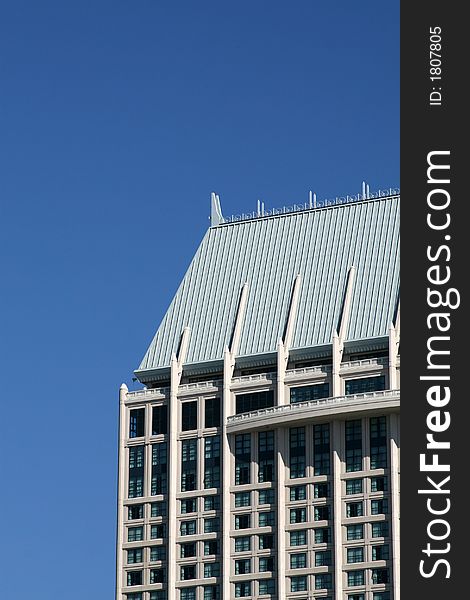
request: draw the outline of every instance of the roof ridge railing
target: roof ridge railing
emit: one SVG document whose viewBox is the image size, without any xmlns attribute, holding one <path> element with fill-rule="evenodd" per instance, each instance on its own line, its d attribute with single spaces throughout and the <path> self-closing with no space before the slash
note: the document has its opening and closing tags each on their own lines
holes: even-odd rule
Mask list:
<svg viewBox="0 0 470 600">
<path fill-rule="evenodd" d="M 400 188 L 388 188 L 388 189 L 371 192 L 362 193 L 329 199 L 318 200 L 315 194 L 311 194 L 309 202 L 287 206 L 280 208 L 264 209 L 264 203 L 259 203 L 258 210 L 248 213 L 242 213 L 238 215 L 233 215 L 227 218 L 223 218 L 220 225 L 222 225 L 261 218 L 289 214 L 311 210 L 337 206 L 358 202 L 390 198 L 396 198 L 400 196 Z"/>
</svg>

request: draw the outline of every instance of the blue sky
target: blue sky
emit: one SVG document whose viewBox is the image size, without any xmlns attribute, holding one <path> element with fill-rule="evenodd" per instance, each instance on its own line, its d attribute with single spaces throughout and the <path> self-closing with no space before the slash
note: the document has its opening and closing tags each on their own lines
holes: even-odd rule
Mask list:
<svg viewBox="0 0 470 600">
<path fill-rule="evenodd" d="M 118 389 L 123 380 L 132 388 L 132 376 L 208 224 L 210 191 L 218 191 L 225 215 L 254 210 L 258 197 L 270 208 L 307 200 L 309 188 L 326 198 L 358 192 L 363 178 L 374 188 L 399 186 L 399 2 L 239 2 L 235 3 L 98 0 L 77 2 L 4 0 L 0 13 L 0 360 L 2 379 L 1 481 L 2 541 L 0 548 L 1 598 L 40 600 L 113 599 Z"/>
</svg>

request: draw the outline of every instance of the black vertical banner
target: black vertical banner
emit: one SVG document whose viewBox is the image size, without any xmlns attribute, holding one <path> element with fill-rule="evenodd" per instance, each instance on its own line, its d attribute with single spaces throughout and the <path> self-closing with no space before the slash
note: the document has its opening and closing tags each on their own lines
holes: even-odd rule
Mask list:
<svg viewBox="0 0 470 600">
<path fill-rule="evenodd" d="M 470 172 L 466 164 L 468 137 L 468 103 L 465 98 L 469 75 L 468 26 L 463 15 L 463 3 L 430 1 L 421 3 L 405 2 L 401 3 L 401 115 L 402 281 L 401 320 L 401 412 L 402 450 L 401 459 L 401 598 L 449 599 L 465 597 L 466 579 L 470 571 L 463 542 L 467 535 L 469 504 L 467 498 L 470 477 L 465 468 L 469 454 L 467 419 L 470 395 L 467 391 L 470 374 L 470 354 L 466 342 L 469 335 L 468 288 L 470 248 L 469 213 L 470 204 L 463 180 Z"/>
</svg>

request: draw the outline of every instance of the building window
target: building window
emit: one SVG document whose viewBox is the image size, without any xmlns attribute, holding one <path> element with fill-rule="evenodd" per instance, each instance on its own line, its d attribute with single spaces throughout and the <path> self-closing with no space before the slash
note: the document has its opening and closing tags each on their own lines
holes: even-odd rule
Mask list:
<svg viewBox="0 0 470 600">
<path fill-rule="evenodd" d="M 247 574 L 251 573 L 251 559 L 245 559 L 241 560 L 236 560 L 235 563 L 235 575 L 240 575 Z"/>
<path fill-rule="evenodd" d="M 258 482 L 262 483 L 265 482 L 270 482 L 274 481 L 274 431 L 267 431 L 258 433 L 258 458 L 259 462 L 258 475 Z"/>
<path fill-rule="evenodd" d="M 241 552 L 250 551 L 251 549 L 251 538 L 247 536 L 248 537 L 239 537 L 235 538 L 235 552 Z"/>
<path fill-rule="evenodd" d="M 355 525 L 348 525 L 346 529 L 347 529 L 347 539 L 348 541 L 359 540 L 364 538 L 364 529 L 363 524 L 359 524 Z"/>
<path fill-rule="evenodd" d="M 386 499 L 378 499 L 376 500 L 371 500 L 371 513 L 372 515 L 383 514 L 387 514 L 388 512 L 388 500 Z"/>
<path fill-rule="evenodd" d="M 212 563 L 205 563 L 204 566 L 204 578 L 219 577 L 220 575 L 220 564 L 219 562 L 216 562 Z"/>
<path fill-rule="evenodd" d="M 330 497 L 329 496 L 329 483 L 325 482 L 323 483 L 318 483 L 314 484 L 314 499 Z"/>
<path fill-rule="evenodd" d="M 372 583 L 375 584 L 385 584 L 389 582 L 389 573 L 388 569 L 384 568 L 386 569 L 372 569 Z"/>
<path fill-rule="evenodd" d="M 196 600 L 196 587 L 192 587 L 188 588 L 184 588 L 180 590 L 180 600 Z"/>
<path fill-rule="evenodd" d="M 316 590 L 321 589 L 328 589 L 332 587 L 332 578 L 331 574 L 327 573 L 323 574 L 319 574 L 315 576 L 315 588 Z"/>
<path fill-rule="evenodd" d="M 155 502 L 151 503 L 151 516 L 152 518 L 157 517 L 162 517 L 166 516 L 167 511 L 166 510 L 166 502 L 162 501 L 158 502 Z"/>
<path fill-rule="evenodd" d="M 152 546 L 150 549 L 150 561 L 153 562 L 162 561 L 166 559 L 166 548 L 163 544 L 158 546 Z"/>
<path fill-rule="evenodd" d="M 251 505 L 251 492 L 240 492 L 235 494 L 235 507 L 237 508 L 242 507 L 246 507 Z"/>
<path fill-rule="evenodd" d="M 182 521 L 180 524 L 180 532 L 181 536 L 195 535 L 196 533 L 196 520 L 191 520 L 187 521 Z"/>
<path fill-rule="evenodd" d="M 136 409 L 130 410 L 129 415 L 129 438 L 143 437 L 145 434 L 145 409 L 143 408 Z"/>
<path fill-rule="evenodd" d="M 143 539 L 143 527 L 130 527 L 128 530 L 128 541 L 131 542 L 138 541 L 142 541 Z"/>
<path fill-rule="evenodd" d="M 191 401 L 182 403 L 182 431 L 197 430 L 197 401 Z"/>
<path fill-rule="evenodd" d="M 128 519 L 131 520 L 142 519 L 144 516 L 144 507 L 141 503 L 137 505 L 132 505 L 128 506 Z"/>
<path fill-rule="evenodd" d="M 140 571 L 128 571 L 127 574 L 127 585 L 130 586 L 142 585 L 143 577 L 143 573 L 140 569 Z"/>
<path fill-rule="evenodd" d="M 203 600 L 220 600 L 220 587 L 216 585 L 211 585 L 213 586 L 204 586 L 204 591 Z"/>
<path fill-rule="evenodd" d="M 350 587 L 359 586 L 364 585 L 365 580 L 364 575 L 364 570 L 357 570 L 353 571 L 349 571 L 347 574 L 347 585 Z"/>
<path fill-rule="evenodd" d="M 382 469 L 387 467 L 387 426 L 386 417 L 370 418 L 370 469 Z"/>
<path fill-rule="evenodd" d="M 290 389 L 290 402 L 295 403 L 319 400 L 320 399 L 329 397 L 329 385 L 330 384 L 326 383 L 308 386 L 296 387 Z"/>
<path fill-rule="evenodd" d="M 331 551 L 319 551 L 315 553 L 315 567 L 326 566 L 330 566 L 331 564 Z"/>
<path fill-rule="evenodd" d="M 165 536 L 165 525 L 163 524 L 160 524 L 156 525 L 151 525 L 151 539 L 157 539 L 164 538 Z"/>
<path fill-rule="evenodd" d="M 377 391 L 385 390 L 385 376 L 376 376 L 374 377 L 360 378 L 356 379 L 346 380 L 345 385 L 345 391 L 346 395 L 361 394 Z"/>
<path fill-rule="evenodd" d="M 272 557 L 262 557 L 260 558 L 259 559 L 259 572 L 273 572 L 274 570 L 274 558 Z"/>
<path fill-rule="evenodd" d="M 305 500 L 306 498 L 306 487 L 307 486 L 304 485 L 300 486 L 294 486 L 290 488 L 290 501 L 294 501 Z"/>
<path fill-rule="evenodd" d="M 181 492 L 195 490 L 197 485 L 197 441 L 196 437 L 191 439 L 182 440 L 182 453 L 181 476 Z"/>
<path fill-rule="evenodd" d="M 209 398 L 205 400 L 204 406 L 205 408 L 205 428 L 220 427 L 220 398 Z"/>
<path fill-rule="evenodd" d="M 218 540 L 208 540 L 204 542 L 204 555 L 207 556 L 212 555 L 216 555 L 219 553 L 218 550 Z"/>
<path fill-rule="evenodd" d="M 266 534 L 264 535 L 260 535 L 258 536 L 259 540 L 259 548 L 260 550 L 265 549 L 273 549 L 274 547 L 274 536 L 271 534 Z"/>
<path fill-rule="evenodd" d="M 330 428 L 328 423 L 314 426 L 314 472 L 315 476 L 324 475 L 330 475 Z"/>
<path fill-rule="evenodd" d="M 216 518 L 205 518 L 204 521 L 204 533 L 209 533 L 218 532 L 220 528 L 220 522 L 218 517 L 214 517 Z"/>
<path fill-rule="evenodd" d="M 363 480 L 361 479 L 351 479 L 346 481 L 346 495 L 362 494 L 363 492 Z"/>
<path fill-rule="evenodd" d="M 240 394 L 236 395 L 236 414 L 251 412 L 274 406 L 274 392 L 270 389 L 269 391 L 255 392 L 244 394 Z"/>
<path fill-rule="evenodd" d="M 235 528 L 236 530 L 243 529 L 247 529 L 251 527 L 251 514 L 242 514 L 240 515 L 236 515 L 235 518 Z"/>
<path fill-rule="evenodd" d="M 346 461 L 346 472 L 362 471 L 362 424 L 361 420 L 352 420 L 350 421 L 346 421 L 345 430 Z"/>
<path fill-rule="evenodd" d="M 295 531 L 291 531 L 290 534 L 290 546 L 297 546 L 306 545 L 307 541 L 307 531 L 305 530 L 297 530 Z"/>
<path fill-rule="evenodd" d="M 307 567 L 307 554 L 305 553 L 297 553 L 295 554 L 291 554 L 290 557 L 290 568 L 292 569 L 305 568 Z"/>
<path fill-rule="evenodd" d="M 273 527 L 275 524 L 275 513 L 271 511 L 272 512 L 261 512 L 259 513 L 258 522 L 259 527 Z"/>
<path fill-rule="evenodd" d="M 354 563 L 363 562 L 364 560 L 364 548 L 362 547 L 355 547 L 353 548 L 348 548 L 347 551 L 347 563 Z"/>
<path fill-rule="evenodd" d="M 259 491 L 258 502 L 259 505 L 271 505 L 275 503 L 275 490 L 273 489 L 264 489 L 266 490 L 261 490 Z"/>
<path fill-rule="evenodd" d="M 364 594 L 349 594 L 347 598 L 349 599 L 347 600 L 365 600 Z"/>
<path fill-rule="evenodd" d="M 388 535 L 388 523 L 384 521 L 373 523 L 372 524 L 372 533 L 371 537 L 373 538 L 382 537 L 387 537 Z"/>
<path fill-rule="evenodd" d="M 153 406 L 152 411 L 152 435 L 167 434 L 167 405 L 161 405 L 157 406 Z"/>
<path fill-rule="evenodd" d="M 187 580 L 191 580 L 196 579 L 196 565 L 186 565 L 181 567 L 180 572 L 180 579 L 184 581 Z"/>
<path fill-rule="evenodd" d="M 129 471 L 128 494 L 129 498 L 143 497 L 144 465 L 144 451 L 145 447 L 142 445 L 140 446 L 133 446 L 129 448 Z"/>
<path fill-rule="evenodd" d="M 251 596 L 251 581 L 247 581 L 249 582 L 241 582 L 235 583 L 235 596 L 236 598 L 243 597 L 247 597 Z"/>
<path fill-rule="evenodd" d="M 196 501 L 195 497 L 190 499 L 184 499 L 180 501 L 181 505 L 181 514 L 185 514 L 197 512 L 196 505 Z"/>
<path fill-rule="evenodd" d="M 324 528 L 318 528 L 314 530 L 314 534 L 315 544 L 322 544 L 331 543 L 331 529 L 327 527 L 322 527 Z"/>
<path fill-rule="evenodd" d="M 180 554 L 181 558 L 185 558 L 194 557 L 196 556 L 196 544 L 197 543 L 194 542 L 190 543 L 186 543 L 180 544 Z"/>
<path fill-rule="evenodd" d="M 305 437 L 305 427 L 290 428 L 290 476 L 292 479 L 305 477 L 306 469 L 306 460 Z"/>
<path fill-rule="evenodd" d="M 259 589 L 258 594 L 261 595 L 274 595 L 275 593 L 275 580 L 271 579 L 265 579 L 259 581 Z"/>
<path fill-rule="evenodd" d="M 167 446 L 166 441 L 162 443 L 152 445 L 152 470 L 151 491 L 151 495 L 156 495 L 165 494 L 167 491 Z"/>
<path fill-rule="evenodd" d="M 129 594 L 126 594 L 126 600 L 142 600 L 142 594 L 140 593 L 133 593 Z"/>
<path fill-rule="evenodd" d="M 317 521 L 329 520 L 330 518 L 330 509 L 329 505 L 322 505 L 320 506 L 315 506 L 314 509 L 314 520 Z"/>
<path fill-rule="evenodd" d="M 374 545 L 376 546 L 372 546 L 372 560 L 374 561 L 387 560 L 389 559 L 389 546 L 387 545 Z"/>
<path fill-rule="evenodd" d="M 387 477 L 385 476 L 380 476 L 378 477 L 372 477 L 371 480 L 371 492 L 383 492 L 388 490 L 388 486 Z"/>
<path fill-rule="evenodd" d="M 138 563 L 142 562 L 142 548 L 134 548 L 136 549 L 131 549 L 127 550 L 127 564 L 131 564 Z"/>
<path fill-rule="evenodd" d="M 292 509 L 290 509 L 290 523 L 302 523 L 307 521 L 307 519 L 306 507 Z"/>
<path fill-rule="evenodd" d="M 205 489 L 217 488 L 220 487 L 220 435 L 205 437 L 205 440 L 204 485 Z"/>
<path fill-rule="evenodd" d="M 346 517 L 350 518 L 363 516 L 363 503 L 362 501 L 360 502 L 354 502 L 346 503 Z"/>
<path fill-rule="evenodd" d="M 150 600 L 168 600 L 167 592 L 162 590 L 158 590 L 150 592 Z"/>
<path fill-rule="evenodd" d="M 390 600 L 390 596 L 389 592 L 374 592 L 373 595 L 373 600 Z"/>
<path fill-rule="evenodd" d="M 220 508 L 220 496 L 216 495 L 212 496 L 206 496 L 204 499 L 204 511 L 210 511 L 219 510 Z"/>
<path fill-rule="evenodd" d="M 251 434 L 241 434 L 235 436 L 235 485 L 249 484 L 251 480 L 250 475 L 251 453 Z"/>
<path fill-rule="evenodd" d="M 160 568 L 161 569 L 150 569 L 150 579 L 149 583 L 151 584 L 164 583 L 165 579 L 165 570 Z"/>
<path fill-rule="evenodd" d="M 291 584 L 290 586 L 291 592 L 307 591 L 307 577 L 305 576 L 296 576 L 290 578 L 290 582 Z"/>
</svg>

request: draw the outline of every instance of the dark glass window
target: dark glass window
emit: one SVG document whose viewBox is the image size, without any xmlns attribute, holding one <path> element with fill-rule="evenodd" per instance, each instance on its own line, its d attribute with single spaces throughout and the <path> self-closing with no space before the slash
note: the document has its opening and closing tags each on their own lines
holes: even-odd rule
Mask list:
<svg viewBox="0 0 470 600">
<path fill-rule="evenodd" d="M 273 572 L 275 569 L 274 557 L 260 557 L 259 560 L 259 572 Z"/>
<path fill-rule="evenodd" d="M 194 542 L 190 543 L 180 544 L 180 552 L 181 558 L 195 557 L 196 555 L 196 544 L 197 543 Z"/>
<path fill-rule="evenodd" d="M 386 417 L 370 418 L 370 469 L 381 469 L 387 467 L 387 426 Z"/>
<path fill-rule="evenodd" d="M 180 524 L 180 532 L 181 536 L 194 535 L 196 534 L 196 520 L 192 520 L 188 521 L 182 521 Z"/>
<path fill-rule="evenodd" d="M 273 549 L 274 547 L 274 536 L 271 534 L 267 534 L 258 536 L 259 538 L 259 549 Z"/>
<path fill-rule="evenodd" d="M 364 548 L 362 547 L 355 547 L 353 548 L 348 548 L 347 551 L 347 563 L 354 563 L 363 562 L 364 560 Z"/>
<path fill-rule="evenodd" d="M 316 567 L 323 566 L 327 566 L 331 565 L 331 551 L 319 551 L 315 553 L 315 565 Z"/>
<path fill-rule="evenodd" d="M 354 502 L 346 503 L 346 516 L 349 518 L 363 516 L 363 503 L 362 501 L 360 502 Z"/>
<path fill-rule="evenodd" d="M 290 389 L 290 402 L 295 403 L 311 401 L 329 397 L 329 385 L 330 384 L 326 383 L 308 386 L 296 387 Z"/>
<path fill-rule="evenodd" d="M 258 504 L 261 505 L 269 504 L 270 505 L 275 503 L 275 490 L 273 489 L 265 489 L 259 491 L 259 497 Z"/>
<path fill-rule="evenodd" d="M 181 475 L 181 492 L 196 490 L 197 468 L 197 438 L 192 438 L 182 441 L 182 452 Z"/>
<path fill-rule="evenodd" d="M 388 569 L 372 569 L 372 583 L 375 584 L 385 584 L 389 582 L 389 573 Z"/>
<path fill-rule="evenodd" d="M 137 505 L 132 505 L 128 506 L 128 518 L 129 520 L 142 519 L 144 516 L 144 507 L 141 503 Z"/>
<path fill-rule="evenodd" d="M 220 519 L 217 517 L 213 518 L 205 518 L 204 521 L 204 533 L 209 533 L 218 532 L 220 529 Z"/>
<path fill-rule="evenodd" d="M 241 492 L 235 494 L 235 507 L 243 507 L 250 506 L 251 504 L 251 492 Z"/>
<path fill-rule="evenodd" d="M 191 580 L 196 578 L 196 565 L 186 565 L 181 567 L 180 574 L 180 579 L 183 580 Z"/>
<path fill-rule="evenodd" d="M 329 483 L 325 482 L 324 483 L 320 483 L 314 484 L 314 497 L 315 499 L 320 498 L 325 498 L 329 496 Z"/>
<path fill-rule="evenodd" d="M 378 476 L 380 477 L 372 477 L 371 480 L 371 492 L 380 492 L 387 491 L 388 487 L 387 483 L 387 477 L 383 476 Z"/>
<path fill-rule="evenodd" d="M 128 540 L 129 542 L 138 541 L 142 541 L 143 539 L 143 527 L 129 527 L 128 532 Z"/>
<path fill-rule="evenodd" d="M 259 595 L 269 595 L 271 596 L 275 594 L 276 587 L 275 584 L 275 580 L 273 579 L 264 579 L 259 581 Z"/>
<path fill-rule="evenodd" d="M 145 433 L 145 409 L 143 408 L 136 409 L 130 410 L 129 425 L 129 438 L 143 437 Z"/>
<path fill-rule="evenodd" d="M 290 476 L 292 479 L 305 477 L 306 461 L 305 436 L 305 427 L 298 427 L 294 428 L 291 428 L 289 432 L 290 440 Z"/>
<path fill-rule="evenodd" d="M 130 586 L 142 585 L 143 576 L 142 578 L 143 571 L 128 571 L 127 576 L 127 585 Z"/>
<path fill-rule="evenodd" d="M 314 520 L 316 521 L 329 520 L 330 518 L 330 509 L 329 505 L 322 505 L 320 506 L 315 506 L 314 509 Z"/>
<path fill-rule="evenodd" d="M 258 469 L 258 482 L 270 482 L 274 481 L 274 431 L 266 431 L 258 433 L 258 456 L 259 460 Z"/>
<path fill-rule="evenodd" d="M 372 546 L 372 560 L 374 561 L 387 560 L 389 559 L 389 546 L 387 545 L 375 545 L 377 546 Z"/>
<path fill-rule="evenodd" d="M 196 504 L 196 500 L 195 498 L 192 498 L 188 499 L 184 499 L 180 501 L 181 503 L 181 514 L 184 514 L 197 512 Z"/>
<path fill-rule="evenodd" d="M 241 434 L 235 436 L 235 485 L 250 484 L 251 444 L 251 434 Z"/>
<path fill-rule="evenodd" d="M 290 488 L 290 500 L 293 501 L 305 500 L 306 498 L 307 490 L 306 492 L 306 488 L 305 484 L 300 486 L 295 486 Z"/>
<path fill-rule="evenodd" d="M 247 574 L 251 573 L 251 559 L 244 559 L 240 560 L 236 560 L 235 563 L 235 575 L 240 575 Z"/>
<path fill-rule="evenodd" d="M 328 423 L 314 426 L 314 472 L 315 476 L 322 475 L 330 475 L 330 428 Z"/>
<path fill-rule="evenodd" d="M 306 568 L 307 566 L 307 554 L 305 553 L 298 553 L 294 554 L 290 554 L 290 568 L 293 569 L 302 568 Z"/>
<path fill-rule="evenodd" d="M 299 546 L 307 544 L 307 531 L 305 530 L 296 530 L 290 532 L 290 545 L 293 546 Z"/>
<path fill-rule="evenodd" d="M 207 489 L 220 487 L 220 435 L 205 437 L 204 479 L 204 488 Z"/>
<path fill-rule="evenodd" d="M 163 434 L 167 433 L 167 405 L 162 405 L 160 406 L 154 406 L 152 410 L 152 435 Z"/>
<path fill-rule="evenodd" d="M 322 528 L 318 528 L 314 530 L 314 534 L 315 544 L 318 544 L 331 543 L 331 529 L 328 527 L 324 527 Z"/>
<path fill-rule="evenodd" d="M 152 445 L 152 472 L 151 491 L 151 495 L 165 494 L 167 491 L 167 446 L 166 442 Z"/>
<path fill-rule="evenodd" d="M 154 525 L 151 525 L 150 534 L 151 539 L 160 539 L 165 537 L 165 525 L 163 524 L 158 524 Z"/>
<path fill-rule="evenodd" d="M 345 428 L 345 438 L 346 460 L 346 472 L 362 471 L 362 460 L 363 456 L 362 451 L 362 423 L 360 419 L 356 420 L 346 421 Z"/>
<path fill-rule="evenodd" d="M 251 595 L 251 588 L 252 582 L 251 581 L 247 582 L 241 582 L 235 583 L 235 598 L 252 596 Z"/>
<path fill-rule="evenodd" d="M 220 563 L 218 562 L 215 562 L 211 563 L 205 563 L 204 566 L 204 578 L 219 577 L 220 575 Z"/>
<path fill-rule="evenodd" d="M 296 576 L 290 578 L 290 584 L 291 592 L 307 591 L 307 577 L 305 576 Z"/>
<path fill-rule="evenodd" d="M 165 570 L 161 568 L 157 569 L 150 569 L 150 584 L 163 583 L 164 583 L 165 579 Z"/>
<path fill-rule="evenodd" d="M 207 428 L 220 426 L 220 398 L 211 398 L 205 400 L 205 427 Z"/>
<path fill-rule="evenodd" d="M 349 495 L 359 494 L 363 493 L 363 480 L 361 479 L 351 479 L 346 481 L 346 494 Z"/>
<path fill-rule="evenodd" d="M 182 405 L 182 431 L 194 430 L 197 429 L 197 401 L 193 401 L 191 402 L 184 402 Z"/>
<path fill-rule="evenodd" d="M 129 448 L 129 470 L 128 493 L 129 498 L 143 497 L 143 492 L 145 457 L 144 452 L 145 448 L 142 444 L 138 446 L 133 446 Z"/>
<path fill-rule="evenodd" d="M 240 394 L 236 396 L 236 414 L 255 411 L 274 406 L 274 391 L 270 390 L 269 391 L 246 393 L 248 394 Z"/>
<path fill-rule="evenodd" d="M 153 562 L 162 561 L 166 559 L 166 546 L 162 545 L 157 545 L 159 546 L 152 546 L 150 549 L 150 561 Z"/>
<path fill-rule="evenodd" d="M 127 563 L 130 564 L 138 563 L 142 562 L 142 548 L 134 548 L 136 549 L 131 549 L 127 550 Z"/>
<path fill-rule="evenodd" d="M 188 588 L 184 588 L 180 590 L 180 600 L 196 600 L 196 587 L 192 587 Z"/>
<path fill-rule="evenodd" d="M 218 553 L 218 541 L 216 540 L 209 540 L 204 542 L 204 554 L 205 556 L 210 555 L 217 555 Z"/>
<path fill-rule="evenodd" d="M 355 525 L 348 525 L 346 529 L 347 531 L 347 540 L 349 541 L 363 539 L 364 537 L 364 528 L 362 524 L 359 524 Z"/>
<path fill-rule="evenodd" d="M 243 529 L 247 529 L 251 527 L 251 513 L 247 514 L 235 515 L 235 528 L 236 530 Z"/>
<path fill-rule="evenodd" d="M 204 499 L 204 511 L 208 511 L 219 510 L 220 508 L 220 496 L 206 496 Z"/>
<path fill-rule="evenodd" d="M 377 376 L 375 377 L 371 377 L 347 380 L 345 383 L 345 391 L 346 395 L 357 394 L 361 394 L 371 392 L 385 390 L 385 376 Z"/>
<path fill-rule="evenodd" d="M 166 502 L 162 501 L 158 502 L 155 502 L 151 503 L 151 517 L 161 517 L 166 516 L 167 512 L 166 507 Z"/>
<path fill-rule="evenodd" d="M 217 585 L 212 585 L 210 586 L 204 586 L 204 591 L 203 600 L 220 600 L 221 596 L 220 595 L 220 587 Z"/>
</svg>

